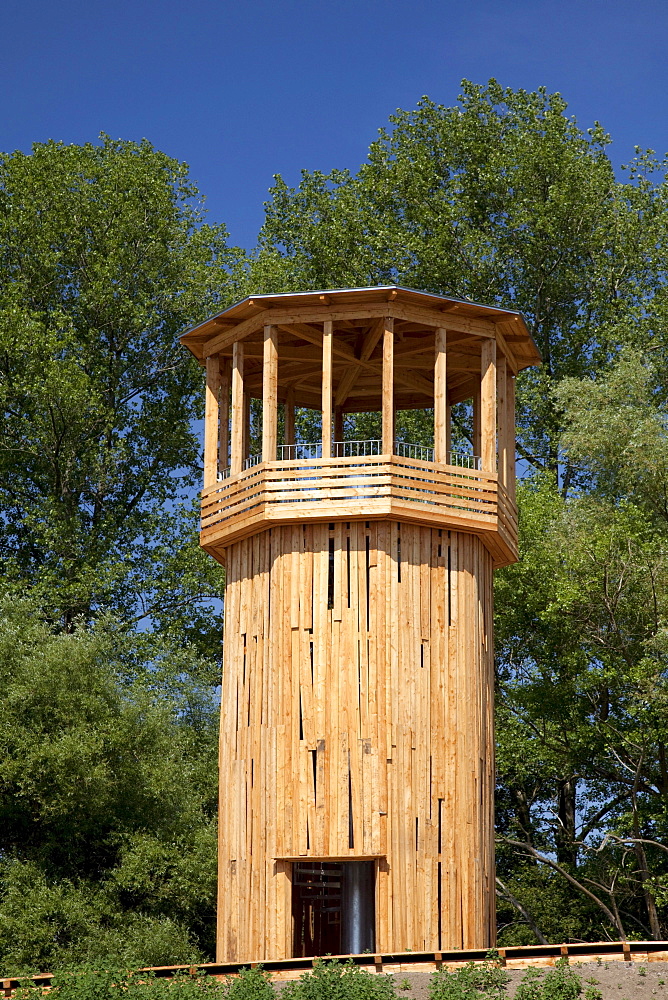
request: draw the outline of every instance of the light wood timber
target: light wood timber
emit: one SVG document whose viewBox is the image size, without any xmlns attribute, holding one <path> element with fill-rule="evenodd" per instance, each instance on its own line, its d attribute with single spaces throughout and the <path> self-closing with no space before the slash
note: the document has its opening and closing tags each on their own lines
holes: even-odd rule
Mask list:
<svg viewBox="0 0 668 1000">
<path fill-rule="evenodd" d="M 264 326 L 264 333 L 263 398 L 262 421 L 262 461 L 274 461 L 277 453 L 277 423 L 278 419 L 277 396 L 278 372 L 278 332 L 276 326 Z"/>
<path fill-rule="evenodd" d="M 480 424 L 481 446 L 480 453 L 483 471 L 490 472 L 496 471 L 496 346 L 495 340 L 487 340 L 482 343 L 481 354 Z"/>
<path fill-rule="evenodd" d="M 394 449 L 394 364 L 393 360 L 394 344 L 394 328 L 392 319 L 388 317 L 384 320 L 383 339 L 382 382 L 382 454 L 392 454 Z"/>
<path fill-rule="evenodd" d="M 341 407 L 337 406 L 334 410 L 334 437 L 335 441 L 339 442 L 343 441 L 344 435 L 344 415 Z"/>
<path fill-rule="evenodd" d="M 220 370 L 218 356 L 206 358 L 205 430 L 204 441 L 204 484 L 205 488 L 217 482 L 218 462 L 219 415 Z"/>
<path fill-rule="evenodd" d="M 327 459 L 331 457 L 332 432 L 332 360 L 333 338 L 333 325 L 331 320 L 326 320 L 323 327 L 322 352 L 322 458 Z"/>
<path fill-rule="evenodd" d="M 231 447 L 230 471 L 233 476 L 241 473 L 244 442 L 244 347 L 243 341 L 237 341 L 234 345 L 232 364 Z"/>
<path fill-rule="evenodd" d="M 251 394 L 245 385 L 243 397 L 243 433 L 242 456 L 242 463 L 249 457 L 250 451 L 251 412 Z"/>
<path fill-rule="evenodd" d="M 295 397 L 294 386 L 290 386 L 287 391 L 286 398 L 284 420 L 284 443 L 287 445 L 295 445 Z"/>
<path fill-rule="evenodd" d="M 375 864 L 375 951 L 490 948 L 495 934 L 493 803 L 494 784 L 492 582 L 494 568 L 516 561 L 518 548 L 514 469 L 514 373 L 537 361 L 537 351 L 519 315 L 398 288 L 373 288 L 247 299 L 185 335 L 184 342 L 207 366 L 206 475 L 202 498 L 201 546 L 226 568 L 224 652 L 221 709 L 218 917 L 218 961 L 246 962 L 287 958 L 293 949 L 292 882 L 295 863 L 365 859 Z M 382 411 L 381 454 L 332 455 L 332 435 L 342 441 L 344 412 Z M 434 453 L 418 460 L 395 444 L 395 410 L 434 407 Z M 284 443 L 295 444 L 295 405 L 322 411 L 322 441 L 293 457 L 277 459 L 278 402 L 284 403 Z M 473 400 L 473 450 L 482 468 L 451 454 L 451 405 Z M 222 391 L 231 352 L 231 475 L 218 481 L 209 458 L 219 447 L 224 468 L 227 391 Z M 251 397 L 262 399 L 262 462 L 247 463 Z"/>
<path fill-rule="evenodd" d="M 294 860 L 376 858 L 379 883 L 377 952 L 416 951 L 494 946 L 489 908 L 476 913 L 494 879 L 493 840 L 489 833 L 490 813 L 474 805 L 493 787 L 492 560 L 478 538 L 424 526 L 370 521 L 343 528 L 332 558 L 323 559 L 332 533 L 322 524 L 317 544 L 305 544 L 304 527 L 275 528 L 230 546 L 227 563 L 221 742 L 221 829 L 218 961 L 279 960 L 290 947 L 289 895 L 285 887 L 289 865 Z M 310 757 L 315 752 L 321 759 L 313 784 L 304 785 L 304 811 L 287 809 L 286 791 L 301 788 L 301 774 L 313 774 Z M 291 723 L 295 704 L 312 707 L 302 720 L 305 740 Z M 328 814 L 326 840 L 310 825 L 320 808 Z M 296 603 L 297 634 L 304 628 L 303 640 L 293 641 L 295 627 L 288 611 L 288 593 Z M 459 607 L 462 627 L 448 626 L 444 616 L 451 607 Z M 384 839 L 380 822 L 390 810 L 394 835 Z M 314 588 L 291 589 L 293 578 L 303 580 L 305 568 Z M 328 711 L 319 712 L 324 684 L 329 685 Z M 328 607 L 331 573 L 337 595 L 334 608 Z M 432 913 L 440 897 L 441 938 Z M 444 801 L 458 806 L 461 820 L 442 808 Z M 272 595 L 272 614 L 256 613 Z M 355 848 L 348 845 L 351 807 Z M 451 893 L 446 872 L 459 873 Z M 375 708 L 380 702 L 387 706 L 381 716 Z"/>
<path fill-rule="evenodd" d="M 516 499 L 516 475 L 515 452 L 515 397 L 516 385 L 514 377 L 509 376 L 507 380 L 506 391 L 507 422 L 508 430 L 508 444 L 509 458 L 507 472 L 507 479 L 505 486 L 511 503 L 515 505 Z"/>
<path fill-rule="evenodd" d="M 230 416 L 231 363 L 229 359 L 222 359 L 220 366 L 219 417 L 219 446 L 218 467 L 221 472 L 229 467 Z"/>
<path fill-rule="evenodd" d="M 434 461 L 441 464 L 447 464 L 449 451 L 447 424 L 447 332 L 445 328 L 439 327 L 435 332 L 434 387 Z"/>
</svg>

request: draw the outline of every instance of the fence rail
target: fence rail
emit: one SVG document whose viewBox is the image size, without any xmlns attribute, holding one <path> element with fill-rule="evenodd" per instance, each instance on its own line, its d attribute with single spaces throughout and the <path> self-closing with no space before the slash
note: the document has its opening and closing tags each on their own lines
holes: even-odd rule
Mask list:
<svg viewBox="0 0 668 1000">
<path fill-rule="evenodd" d="M 202 545 L 227 544 L 258 529 L 258 522 L 274 524 L 329 520 L 394 517 L 431 525 L 478 532 L 494 532 L 499 534 L 507 551 L 515 554 L 517 543 L 517 512 L 497 476 L 464 466 L 442 465 L 414 456 L 371 454 L 378 442 L 341 442 L 353 453 L 360 444 L 366 453 L 322 458 L 317 455 L 317 444 L 297 453 L 300 457 L 253 463 L 238 475 L 219 482 L 202 493 Z M 497 564 L 502 564 L 505 557 L 501 554 Z"/>
</svg>

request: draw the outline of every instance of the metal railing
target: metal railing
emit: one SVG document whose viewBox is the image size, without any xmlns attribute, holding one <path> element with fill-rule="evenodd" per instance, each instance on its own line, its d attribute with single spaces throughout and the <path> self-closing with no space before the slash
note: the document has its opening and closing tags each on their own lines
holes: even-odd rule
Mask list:
<svg viewBox="0 0 668 1000">
<path fill-rule="evenodd" d="M 331 458 L 351 458 L 377 456 L 382 455 L 382 442 L 379 438 L 358 440 L 333 441 Z M 277 448 L 277 461 L 287 461 L 298 460 L 305 461 L 322 459 L 322 441 L 291 444 L 280 444 Z M 434 462 L 434 449 L 427 446 L 396 440 L 393 453 L 399 457 L 428 462 Z M 472 454 L 460 452 L 449 452 L 447 464 L 456 467 L 477 471 L 481 470 L 481 458 Z M 262 456 L 260 452 L 246 458 L 243 464 L 244 471 L 262 462 Z M 219 481 L 229 478 L 231 469 L 227 467 L 217 474 Z"/>
</svg>

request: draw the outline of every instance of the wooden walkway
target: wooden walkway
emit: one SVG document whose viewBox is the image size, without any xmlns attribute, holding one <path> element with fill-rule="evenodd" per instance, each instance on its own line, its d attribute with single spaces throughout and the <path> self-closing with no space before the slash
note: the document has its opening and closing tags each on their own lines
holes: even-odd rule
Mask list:
<svg viewBox="0 0 668 1000">
<path fill-rule="evenodd" d="M 616 961 L 645 963 L 668 960 L 668 941 L 606 942 L 541 945 L 501 948 L 496 950 L 501 965 L 509 969 L 552 966 L 561 958 L 567 957 L 571 963 L 598 961 Z M 442 967 L 455 968 L 470 962 L 482 963 L 489 953 L 480 949 L 443 952 L 380 954 L 368 954 L 348 956 L 327 956 L 327 961 L 336 958 L 345 961 L 351 960 L 362 969 L 379 974 L 394 974 L 419 971 L 428 972 Z M 169 978 L 182 973 L 211 976 L 219 980 L 238 974 L 239 970 L 260 963 L 242 962 L 165 966 L 139 970 L 153 973 L 157 978 Z M 312 968 L 316 959 L 310 957 L 268 961 L 261 964 L 276 981 L 297 979 Z M 47 989 L 51 986 L 53 974 L 44 973 L 29 977 L 0 978 L 0 995 L 10 998 L 18 987 L 30 982 Z"/>
</svg>

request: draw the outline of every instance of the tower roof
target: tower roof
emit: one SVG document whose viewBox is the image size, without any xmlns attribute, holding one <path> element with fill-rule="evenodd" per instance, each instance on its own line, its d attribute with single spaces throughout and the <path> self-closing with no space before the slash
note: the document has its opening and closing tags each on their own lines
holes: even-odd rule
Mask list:
<svg viewBox="0 0 668 1000">
<path fill-rule="evenodd" d="M 250 296 L 201 322 L 183 334 L 180 340 L 202 364 L 210 356 L 228 347 L 237 340 L 246 339 L 259 331 L 267 324 L 288 325 L 298 323 L 312 323 L 329 319 L 343 322 L 356 318 L 379 316 L 383 313 L 420 324 L 427 328 L 443 327 L 474 336 L 495 336 L 499 345 L 516 371 L 539 364 L 542 359 L 523 317 L 519 312 L 393 285 Z"/>
</svg>

